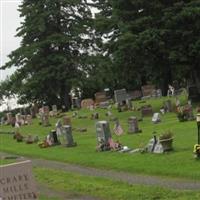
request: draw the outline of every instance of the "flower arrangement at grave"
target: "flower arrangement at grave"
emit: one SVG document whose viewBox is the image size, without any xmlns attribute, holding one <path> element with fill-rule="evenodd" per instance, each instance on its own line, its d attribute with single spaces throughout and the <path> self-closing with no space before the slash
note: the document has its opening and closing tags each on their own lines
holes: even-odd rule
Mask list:
<svg viewBox="0 0 200 200">
<path fill-rule="evenodd" d="M 195 144 L 194 146 L 193 153 L 194 153 L 196 158 L 200 158 L 200 144 Z"/>
<path fill-rule="evenodd" d="M 182 122 L 190 120 L 194 120 L 194 117 L 192 111 L 192 107 L 188 105 L 184 105 L 186 106 L 182 106 L 177 108 L 177 118 L 178 118 L 180 122 Z"/>
<path fill-rule="evenodd" d="M 173 143 L 173 133 L 170 131 L 166 131 L 166 132 L 162 134 L 159 138 L 159 141 L 162 146 L 163 146 L 163 150 L 165 151 L 169 151 L 173 149 L 172 145 Z"/>
</svg>

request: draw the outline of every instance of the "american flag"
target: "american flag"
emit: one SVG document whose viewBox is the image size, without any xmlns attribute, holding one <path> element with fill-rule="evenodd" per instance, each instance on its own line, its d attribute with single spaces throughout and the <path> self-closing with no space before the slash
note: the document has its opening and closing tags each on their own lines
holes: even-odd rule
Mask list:
<svg viewBox="0 0 200 200">
<path fill-rule="evenodd" d="M 113 129 L 115 134 L 119 136 L 123 134 L 124 131 L 123 130 L 120 124 L 119 123 L 118 119 L 115 123 L 114 128 L 115 129 Z"/>
</svg>

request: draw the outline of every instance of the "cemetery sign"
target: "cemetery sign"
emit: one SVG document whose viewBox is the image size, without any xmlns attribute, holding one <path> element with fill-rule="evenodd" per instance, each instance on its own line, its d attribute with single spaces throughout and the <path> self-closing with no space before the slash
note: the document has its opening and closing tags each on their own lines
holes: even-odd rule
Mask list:
<svg viewBox="0 0 200 200">
<path fill-rule="evenodd" d="M 31 161 L 27 160 L 22 162 L 11 164 L 0 166 L 0 200 L 8 200 L 12 199 L 19 200 L 30 199 L 28 200 L 38 199 L 37 196 L 37 192 L 35 183 L 33 179 L 32 172 L 32 166 Z"/>
</svg>

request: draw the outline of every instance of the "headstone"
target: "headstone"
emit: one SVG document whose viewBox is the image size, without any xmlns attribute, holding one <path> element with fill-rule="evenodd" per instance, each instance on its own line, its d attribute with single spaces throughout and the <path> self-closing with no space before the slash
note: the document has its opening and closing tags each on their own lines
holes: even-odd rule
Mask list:
<svg viewBox="0 0 200 200">
<path fill-rule="evenodd" d="M 50 146 L 54 145 L 54 140 L 52 134 L 50 134 L 52 133 L 48 134 L 46 138 L 46 142 L 48 145 L 46 146 Z"/>
<path fill-rule="evenodd" d="M 27 160 L 22 162 L 16 163 L 0 166 L 0 199 L 3 200 L 20 200 L 25 199 L 30 200 L 34 200 L 38 199 L 38 196 L 35 182 L 32 173 L 32 165 L 31 161 Z"/>
<path fill-rule="evenodd" d="M 42 108 L 41 119 L 42 117 L 42 122 L 43 126 L 46 126 L 44 127 L 49 126 L 50 126 L 49 119 L 49 107 L 47 106 L 43 106 Z"/>
<path fill-rule="evenodd" d="M 158 142 L 156 143 L 158 144 L 156 144 L 153 152 L 156 153 L 158 153 L 159 154 L 164 152 L 163 146 Z"/>
<path fill-rule="evenodd" d="M 153 115 L 153 110 L 151 105 L 144 105 L 146 106 L 142 106 L 141 109 L 141 113 L 142 117 L 151 116 Z"/>
<path fill-rule="evenodd" d="M 168 100 L 164 102 L 164 107 L 166 112 L 172 112 L 173 111 L 172 104 L 171 100 Z"/>
<path fill-rule="evenodd" d="M 49 106 L 43 106 L 43 108 L 42 108 L 44 113 L 48 113 L 49 115 Z"/>
<path fill-rule="evenodd" d="M 157 89 L 156 92 L 156 96 L 158 97 L 162 97 L 162 90 L 161 89 Z"/>
<path fill-rule="evenodd" d="M 141 99 L 142 95 L 142 91 L 140 90 L 136 90 L 128 92 L 128 98 L 132 100 Z"/>
<path fill-rule="evenodd" d="M 63 119 L 63 125 L 70 125 L 71 127 L 71 118 L 67 116 L 64 116 Z"/>
<path fill-rule="evenodd" d="M 30 125 L 32 124 L 32 116 L 31 115 L 27 115 L 26 119 L 29 126 Z"/>
<path fill-rule="evenodd" d="M 109 101 L 104 101 L 106 102 L 101 102 L 99 103 L 99 107 L 104 109 L 108 108 L 109 104 L 110 105 Z"/>
<path fill-rule="evenodd" d="M 161 123 L 161 118 L 160 113 L 154 113 L 152 118 L 152 122 L 155 124 L 159 123 L 160 121 Z"/>
<path fill-rule="evenodd" d="M 126 90 L 127 89 L 121 89 L 119 90 L 115 90 L 114 92 L 115 102 L 119 104 L 123 104 L 124 101 L 125 103 L 128 97 Z"/>
<path fill-rule="evenodd" d="M 138 133 L 142 131 L 139 129 L 137 117 L 133 116 L 131 117 L 129 117 L 128 122 L 129 130 L 128 128 L 128 133 Z"/>
<path fill-rule="evenodd" d="M 1 125 L 4 125 L 5 123 L 4 117 L 1 117 Z"/>
<path fill-rule="evenodd" d="M 43 126 L 48 127 L 46 126 L 50 126 L 49 120 L 49 116 L 48 113 L 43 113 L 42 119 L 43 125 Z"/>
<path fill-rule="evenodd" d="M 20 113 L 19 113 L 15 115 L 16 120 L 16 124 L 17 122 L 20 126 L 22 123 L 22 117 Z"/>
<path fill-rule="evenodd" d="M 107 99 L 106 92 L 99 92 L 95 93 L 95 103 L 99 104 L 99 103 L 107 101 Z"/>
<path fill-rule="evenodd" d="M 56 145 L 60 145 L 61 144 L 59 140 L 58 139 L 57 135 L 56 130 L 52 130 L 51 132 L 53 140 L 53 144 Z"/>
<path fill-rule="evenodd" d="M 13 119 L 12 113 L 8 113 L 6 114 L 7 118 L 7 123 L 10 125 L 12 125 Z"/>
<path fill-rule="evenodd" d="M 31 144 L 34 143 L 34 139 L 32 135 L 28 135 L 26 139 L 25 140 L 27 144 Z"/>
<path fill-rule="evenodd" d="M 35 118 L 37 113 L 35 107 L 33 106 L 32 105 L 30 109 L 30 113 L 33 119 L 34 118 Z"/>
<path fill-rule="evenodd" d="M 62 129 L 63 131 L 62 126 L 62 124 L 60 119 L 59 119 L 56 124 L 56 132 L 57 136 L 61 136 L 62 134 Z"/>
<path fill-rule="evenodd" d="M 77 97 L 73 97 L 72 100 L 72 104 L 74 108 L 79 108 L 77 109 L 81 108 L 81 99 Z"/>
<path fill-rule="evenodd" d="M 150 152 L 154 152 L 155 147 L 158 141 L 156 136 L 154 136 L 154 137 L 150 139 L 148 144 L 147 147 L 147 151 Z"/>
<path fill-rule="evenodd" d="M 56 116 L 58 112 L 57 107 L 56 105 L 52 105 L 52 107 L 53 115 Z"/>
<path fill-rule="evenodd" d="M 118 118 L 115 122 L 115 124 L 113 130 L 115 134 L 119 136 L 123 134 L 124 131 L 123 130 L 120 124 Z"/>
<path fill-rule="evenodd" d="M 67 142 L 66 147 L 72 147 L 77 146 L 76 142 L 74 142 L 72 133 L 72 129 L 71 126 L 67 125 L 63 126 L 63 133 L 66 137 Z"/>
<path fill-rule="evenodd" d="M 94 105 L 94 101 L 91 99 L 85 99 L 81 101 L 81 108 L 88 108 L 92 105 Z"/>
<path fill-rule="evenodd" d="M 102 142 L 102 141 L 106 143 L 108 142 L 109 138 L 111 138 L 111 134 L 109 124 L 107 121 L 98 121 L 96 124 L 96 128 L 97 140 L 98 142 Z"/>
<path fill-rule="evenodd" d="M 126 99 L 126 104 L 129 110 L 132 110 L 133 107 L 132 102 L 130 99 Z"/>
<path fill-rule="evenodd" d="M 144 97 L 148 97 L 147 96 L 151 97 L 153 92 L 154 90 L 155 92 L 156 87 L 155 89 L 155 85 L 145 85 L 143 86 L 142 87 L 142 93 Z"/>
</svg>

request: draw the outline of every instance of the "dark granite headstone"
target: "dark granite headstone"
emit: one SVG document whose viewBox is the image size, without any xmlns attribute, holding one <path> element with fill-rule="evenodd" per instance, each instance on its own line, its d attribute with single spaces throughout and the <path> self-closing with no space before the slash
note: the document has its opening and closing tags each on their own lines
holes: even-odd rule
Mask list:
<svg viewBox="0 0 200 200">
<path fill-rule="evenodd" d="M 142 117 L 151 116 L 153 115 L 153 110 L 151 105 L 144 105 L 146 106 L 142 106 L 141 109 L 141 113 Z"/>
<path fill-rule="evenodd" d="M 114 92 L 115 102 L 119 104 L 123 104 L 124 101 L 125 103 L 128 97 L 126 90 L 127 89 L 121 89 L 119 90 L 115 90 Z"/>
<path fill-rule="evenodd" d="M 61 144 L 59 140 L 58 139 L 57 135 L 56 130 L 52 130 L 51 132 L 53 140 L 54 145 L 60 145 Z"/>
</svg>

